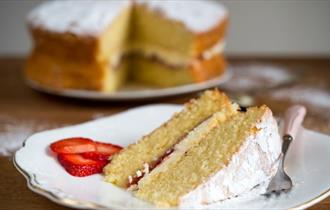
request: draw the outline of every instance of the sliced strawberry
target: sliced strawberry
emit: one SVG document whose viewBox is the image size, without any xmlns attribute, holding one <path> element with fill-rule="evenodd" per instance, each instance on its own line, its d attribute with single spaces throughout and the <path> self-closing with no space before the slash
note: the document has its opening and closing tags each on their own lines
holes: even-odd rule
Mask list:
<svg viewBox="0 0 330 210">
<path fill-rule="evenodd" d="M 106 154 L 102 154 L 97 152 L 89 152 L 85 153 L 80 154 L 85 158 L 98 161 L 108 161 L 108 160 L 110 156 L 111 155 Z"/>
<path fill-rule="evenodd" d="M 74 154 L 78 153 L 91 152 L 96 151 L 96 147 L 94 141 L 90 140 L 92 139 L 77 137 L 73 137 L 75 138 L 69 138 L 65 139 L 55 142 L 50 145 L 51 150 L 56 153 L 67 154 Z"/>
<path fill-rule="evenodd" d="M 68 173 L 74 176 L 81 177 L 87 176 L 98 173 L 101 173 L 103 168 L 107 163 L 107 161 L 97 161 L 89 159 L 84 158 L 82 155 L 78 154 L 58 154 L 58 159 L 60 163 L 65 169 Z"/>
<path fill-rule="evenodd" d="M 122 149 L 122 147 L 108 143 L 95 142 L 96 147 L 96 151 L 92 152 L 83 153 L 82 155 L 86 158 L 88 158 L 94 160 L 107 161 L 111 155 L 112 155 L 118 152 Z"/>
<path fill-rule="evenodd" d="M 120 146 L 108 143 L 96 142 L 95 141 L 96 147 L 96 152 L 100 153 L 101 154 L 107 155 L 111 155 L 120 151 L 123 148 Z"/>
</svg>

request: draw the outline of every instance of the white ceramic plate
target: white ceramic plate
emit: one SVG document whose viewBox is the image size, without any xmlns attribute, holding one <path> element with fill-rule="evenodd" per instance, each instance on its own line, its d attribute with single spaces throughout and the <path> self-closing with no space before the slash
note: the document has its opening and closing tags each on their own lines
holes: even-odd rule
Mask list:
<svg viewBox="0 0 330 210">
<path fill-rule="evenodd" d="M 54 157 L 49 153 L 48 146 L 53 142 L 60 139 L 77 136 L 106 141 L 124 146 L 130 144 L 157 127 L 182 107 L 175 105 L 152 105 L 133 109 L 116 115 L 77 125 L 41 132 L 33 135 L 26 140 L 24 146 L 15 154 L 14 161 L 16 167 L 27 179 L 29 188 L 33 191 L 42 195 L 60 204 L 77 208 L 97 209 L 101 208 L 108 209 L 137 209 L 153 207 L 135 198 L 128 192 L 118 188 L 111 184 L 102 181 L 102 175 L 97 175 L 81 178 L 71 176 L 60 166 Z M 299 137 L 292 144 L 288 153 L 286 164 L 287 170 L 294 183 L 294 188 L 288 193 L 266 199 L 264 196 L 256 195 L 244 200 L 238 199 L 233 199 L 227 202 L 214 204 L 208 207 L 218 209 L 222 208 L 249 209 L 304 209 L 326 198 L 330 193 L 330 169 L 329 165 L 330 155 L 330 137 L 319 133 L 304 129 Z"/>
<path fill-rule="evenodd" d="M 26 80 L 26 84 L 35 90 L 54 95 L 62 96 L 66 97 L 86 99 L 93 100 L 114 101 L 135 100 L 142 100 L 156 98 L 172 96 L 184 94 L 191 93 L 203 90 L 214 87 L 217 87 L 230 79 L 232 75 L 232 71 L 229 67 L 222 76 L 207 81 L 202 83 L 198 83 L 185 85 L 159 89 L 139 85 L 129 86 L 123 88 L 123 89 L 113 93 L 103 93 L 95 91 L 79 90 L 58 90 L 48 87 L 40 85 L 30 80 Z"/>
</svg>

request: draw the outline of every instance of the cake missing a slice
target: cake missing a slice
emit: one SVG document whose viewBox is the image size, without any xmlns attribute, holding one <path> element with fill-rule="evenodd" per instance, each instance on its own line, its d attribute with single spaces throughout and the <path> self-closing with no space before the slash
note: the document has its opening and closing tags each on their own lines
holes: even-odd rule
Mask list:
<svg viewBox="0 0 330 210">
<path fill-rule="evenodd" d="M 135 0 L 105 1 L 72 1 L 52 1 L 43 3 L 32 11 L 28 17 L 28 24 L 33 40 L 33 48 L 27 60 L 25 71 L 26 78 L 34 83 L 53 89 L 78 89 L 111 92 L 116 91 L 126 83 L 137 82 L 151 86 L 166 87 L 206 81 L 222 75 L 225 70 L 225 60 L 223 54 L 224 41 L 228 18 L 228 14 L 225 8 L 218 3 L 207 1 L 157 1 Z"/>
<path fill-rule="evenodd" d="M 200 99 L 188 103 L 182 111 L 175 115 L 167 122 L 142 139 L 113 156 L 111 163 L 104 168 L 105 180 L 118 186 L 131 189 L 135 196 L 158 206 L 182 206 L 187 207 L 199 204 L 206 204 L 227 199 L 249 191 L 257 185 L 262 183 L 267 184 L 276 171 L 278 158 L 280 154 L 281 142 L 278 132 L 277 124 L 270 109 L 266 106 L 254 107 L 250 108 L 245 112 L 237 111 L 237 105 L 231 103 L 225 95 L 217 90 L 205 92 Z"/>
</svg>

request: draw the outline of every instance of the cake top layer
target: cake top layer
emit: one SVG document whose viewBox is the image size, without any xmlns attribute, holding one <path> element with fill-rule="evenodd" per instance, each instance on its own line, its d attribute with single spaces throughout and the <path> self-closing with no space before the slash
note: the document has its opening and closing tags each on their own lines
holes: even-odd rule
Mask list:
<svg viewBox="0 0 330 210">
<path fill-rule="evenodd" d="M 130 5 L 132 5 L 133 1 L 129 0 L 115 1 L 78 1 L 70 1 L 52 1 L 41 4 L 29 13 L 28 18 L 29 24 L 34 27 L 39 27 L 49 31 L 60 33 L 64 33 L 66 32 L 78 35 L 97 36 L 101 34 L 112 22 L 119 14 L 122 10 Z M 194 32 L 201 32 L 209 30 L 225 18 L 227 14 L 226 9 L 218 3 L 207 1 L 153 1 L 139 0 L 133 2 L 146 5 L 150 8 L 160 12 L 167 17 L 176 21 L 182 22 L 188 29 Z"/>
</svg>

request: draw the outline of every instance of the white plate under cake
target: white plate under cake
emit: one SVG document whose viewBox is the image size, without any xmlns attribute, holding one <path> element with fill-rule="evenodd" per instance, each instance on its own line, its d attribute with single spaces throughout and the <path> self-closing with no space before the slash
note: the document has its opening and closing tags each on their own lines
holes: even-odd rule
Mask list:
<svg viewBox="0 0 330 210">
<path fill-rule="evenodd" d="M 185 106 L 183 110 L 175 114 L 161 126 L 142 138 L 135 144 L 130 145 L 119 153 L 112 156 L 111 161 L 104 169 L 106 181 L 130 190 L 139 198 L 157 205 L 166 207 L 175 206 L 187 207 L 204 204 L 208 204 L 229 199 L 251 190 L 258 185 L 267 184 L 271 177 L 275 174 L 278 164 L 282 141 L 279 135 L 277 124 L 268 106 L 253 107 L 241 112 L 238 105 L 231 102 L 225 94 L 217 90 L 210 90 L 204 92 L 199 98 L 190 100 Z"/>
<path fill-rule="evenodd" d="M 26 142 L 23 148 L 15 154 L 15 165 L 27 177 L 30 189 L 62 204 L 80 208 L 155 208 L 155 206 L 170 206 L 206 208 L 269 209 L 305 208 L 327 197 L 330 189 L 329 170 L 324 160 L 329 158 L 330 150 L 329 137 L 304 129 L 290 148 L 286 162 L 287 170 L 295 185 L 290 192 L 277 197 L 266 198 L 254 192 L 255 186 L 268 180 L 272 175 L 280 149 L 280 140 L 276 124 L 270 110 L 265 106 L 252 108 L 245 112 L 238 111 L 236 106 L 229 101 L 224 94 L 214 91 L 208 91 L 197 100 L 193 100 L 184 107 L 171 105 L 155 105 L 138 108 L 106 118 L 74 126 L 42 132 L 31 136 Z M 112 162 L 105 168 L 106 180 L 115 184 L 105 182 L 103 174 L 82 178 L 73 177 L 65 171 L 48 151 L 49 144 L 57 140 L 75 136 L 80 136 L 95 139 L 102 139 L 128 148 L 114 156 Z M 156 157 L 153 162 L 147 162 L 147 155 L 143 152 L 147 147 L 152 156 L 159 152 L 162 162 Z M 174 139 L 171 144 L 164 144 L 163 134 L 172 135 L 167 139 Z M 117 168 L 119 162 L 127 159 L 122 168 L 113 172 L 111 168 Z M 129 158 L 130 151 L 137 156 L 133 161 Z M 139 143 L 126 147 L 144 136 Z M 159 136 L 158 142 L 149 140 Z M 144 142 L 150 145 L 139 148 Z M 141 157 L 145 158 L 140 169 Z M 180 140 L 174 140 L 185 133 Z M 186 116 L 191 119 L 182 121 Z M 141 151 L 140 155 L 133 150 Z M 171 118 L 174 112 L 178 113 Z"/>
</svg>

